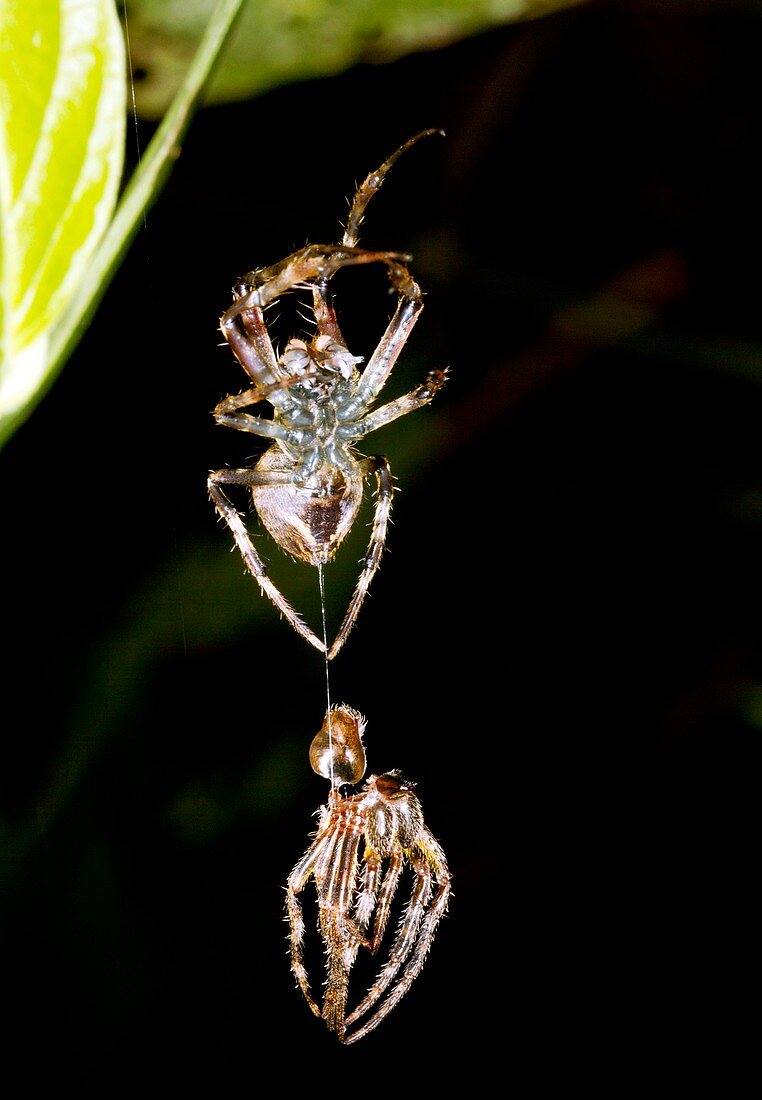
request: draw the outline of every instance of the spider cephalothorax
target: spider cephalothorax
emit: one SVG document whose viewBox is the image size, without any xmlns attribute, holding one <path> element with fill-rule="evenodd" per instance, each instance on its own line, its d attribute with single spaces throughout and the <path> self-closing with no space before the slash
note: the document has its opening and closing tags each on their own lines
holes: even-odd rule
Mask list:
<svg viewBox="0 0 762 1100">
<path fill-rule="evenodd" d="M 288 878 L 287 905 L 290 928 L 292 971 L 310 1007 L 344 1043 L 353 1043 L 373 1030 L 407 992 L 423 965 L 437 927 L 447 907 L 451 880 L 444 852 L 425 824 L 421 805 L 410 782 L 397 770 L 370 776 L 356 794 L 341 794 L 340 784 L 358 784 L 365 772 L 365 755 L 362 740 L 365 722 L 356 710 L 344 705 L 330 708 L 310 750 L 312 769 L 332 781 L 328 804 L 320 810 L 319 825 L 313 841 Z M 350 973 L 360 950 L 376 955 L 381 945 L 400 881 L 407 868 L 414 881 L 387 956 L 364 999 L 347 1013 Z M 327 975 L 322 1006 L 317 1002 L 311 990 L 304 959 L 305 928 L 300 896 L 312 878 L 315 882 L 318 906 L 318 926 L 327 956 Z"/>
<path fill-rule="evenodd" d="M 218 423 L 273 441 L 254 467 L 213 471 L 207 482 L 216 509 L 232 531 L 247 566 L 263 590 L 300 635 L 331 658 L 337 653 L 353 626 L 383 552 L 393 492 L 392 476 L 386 457 L 360 455 L 355 446 L 360 439 L 388 423 L 428 403 L 445 382 L 446 371 L 433 369 L 416 389 L 374 409 L 374 405 L 423 307 L 421 290 L 408 271 L 409 256 L 400 253 L 368 251 L 357 246 L 360 225 L 367 204 L 398 157 L 430 130 L 414 136 L 368 177 L 356 192 L 340 244 L 306 246 L 272 266 L 244 274 L 234 289 L 235 302 L 221 318 L 221 330 L 253 385 L 241 393 L 224 398 L 213 412 Z M 375 474 L 377 496 L 370 542 L 356 588 L 335 639 L 329 648 L 304 622 L 273 583 L 243 521 L 221 487 L 238 485 L 247 488 L 262 522 L 280 547 L 297 559 L 319 567 L 330 561 L 354 522 L 362 501 L 364 481 Z M 361 373 L 356 366 L 363 360 L 349 352 L 341 333 L 329 293 L 330 278 L 344 266 L 382 262 L 399 300 L 381 341 Z M 310 288 L 316 331 L 312 339 L 291 338 L 281 355 L 276 356 L 264 319 L 264 308 L 290 290 Z M 263 418 L 241 410 L 266 400 L 273 406 L 272 418 Z"/>
</svg>

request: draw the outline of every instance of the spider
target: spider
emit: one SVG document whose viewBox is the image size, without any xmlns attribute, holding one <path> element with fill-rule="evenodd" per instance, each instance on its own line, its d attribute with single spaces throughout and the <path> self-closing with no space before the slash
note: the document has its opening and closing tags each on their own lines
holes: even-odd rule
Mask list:
<svg viewBox="0 0 762 1100">
<path fill-rule="evenodd" d="M 341 795 L 339 784 L 358 784 L 365 774 L 366 763 L 362 739 L 366 722 L 356 710 L 343 704 L 329 709 L 310 749 L 312 769 L 332 782 L 328 803 L 319 810 L 319 824 L 312 843 L 291 872 L 287 886 L 287 909 L 290 931 L 292 972 L 309 1006 L 346 1045 L 358 1041 L 374 1029 L 403 997 L 421 970 L 438 925 L 446 910 L 452 882 L 443 850 L 424 823 L 420 801 L 414 793 L 414 785 L 397 770 L 368 777 L 359 793 Z M 412 889 L 388 955 L 364 999 L 347 1015 L 348 988 L 351 969 L 361 948 L 375 955 L 379 950 L 402 873 L 407 865 L 413 874 Z M 304 921 L 300 896 L 312 878 L 315 882 L 319 914 L 319 930 L 327 954 L 327 977 L 322 1008 L 312 994 L 304 961 Z"/>
<path fill-rule="evenodd" d="M 367 205 L 398 158 L 421 138 L 442 131 L 426 130 L 409 139 L 361 184 L 353 198 L 344 235 L 338 244 L 305 246 L 274 265 L 244 274 L 233 289 L 234 302 L 221 318 L 221 331 L 253 385 L 238 394 L 225 397 L 213 410 L 216 423 L 273 441 L 254 466 L 210 472 L 208 487 L 214 506 L 231 530 L 249 572 L 298 634 L 331 659 L 337 654 L 354 625 L 384 549 L 394 488 L 389 463 L 382 455 L 365 456 L 354 448 L 357 441 L 383 426 L 429 403 L 446 380 L 446 370 L 432 370 L 413 391 L 373 408 L 422 309 L 422 292 L 406 268 L 412 257 L 403 253 L 370 251 L 357 247 L 359 229 Z M 320 568 L 331 560 L 356 519 L 362 501 L 365 479 L 375 476 L 376 498 L 370 539 L 356 588 L 331 647 L 311 630 L 272 581 L 242 519 L 222 487 L 239 485 L 249 490 L 255 511 L 277 544 L 294 558 Z M 382 263 L 399 302 L 385 332 L 362 373 L 356 367 L 363 359 L 350 353 L 340 331 L 329 288 L 331 278 L 344 266 Z M 311 339 L 291 338 L 280 355 L 275 353 L 264 318 L 264 308 L 293 289 L 310 289 L 316 330 Z M 267 400 L 273 408 L 272 419 L 253 415 L 243 409 Z"/>
</svg>

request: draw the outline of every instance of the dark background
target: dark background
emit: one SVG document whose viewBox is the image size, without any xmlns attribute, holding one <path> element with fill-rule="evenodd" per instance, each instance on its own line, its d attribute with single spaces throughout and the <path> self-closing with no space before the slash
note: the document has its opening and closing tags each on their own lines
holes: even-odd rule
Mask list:
<svg viewBox="0 0 762 1100">
<path fill-rule="evenodd" d="M 759 64 L 762 28 L 756 4 L 632 2 L 591 4 L 420 55 L 198 114 L 171 179 L 58 384 L 0 458 L 7 517 L 4 541 L 7 704 L 1 766 L 3 995 L 12 1012 L 7 1064 L 21 1064 L 29 1080 L 202 1086 L 220 1093 L 259 1086 L 264 1075 L 298 1088 L 429 1092 L 464 1072 L 475 1087 L 532 1077 L 534 1091 L 572 1082 L 591 1088 L 731 1072 L 753 1047 L 758 912 L 760 722 L 757 578 L 760 545 Z M 447 130 L 405 155 L 368 211 L 363 240 L 370 247 L 410 250 L 428 304 L 385 393 L 396 397 L 445 364 L 452 378 L 433 404 L 365 442 L 388 455 L 399 484 L 387 553 L 354 633 L 331 668 L 332 695 L 366 714 L 369 769 L 401 768 L 411 776 L 455 877 L 453 899 L 421 977 L 383 1025 L 355 1047 L 342 1048 L 306 1008 L 289 972 L 282 891 L 328 789 L 308 768 L 307 747 L 325 712 L 324 666 L 258 593 L 205 495 L 207 470 L 248 460 L 257 440 L 213 426 L 210 409 L 245 383 L 216 329 L 235 277 L 308 241 L 334 241 L 354 185 L 410 135 L 433 125 Z M 382 273 L 364 270 L 336 280 L 341 320 L 353 351 L 369 355 L 392 308 Z M 329 615 L 341 618 L 367 535 L 368 514 L 328 575 Z M 268 546 L 274 577 L 317 626 L 317 577 Z M 302 326 L 285 305 L 277 324 L 284 339 Z"/>
</svg>

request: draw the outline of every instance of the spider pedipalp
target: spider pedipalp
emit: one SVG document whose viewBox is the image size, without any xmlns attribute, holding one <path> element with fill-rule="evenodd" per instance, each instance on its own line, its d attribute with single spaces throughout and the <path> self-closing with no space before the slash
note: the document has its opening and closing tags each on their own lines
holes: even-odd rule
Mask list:
<svg viewBox="0 0 762 1100">
<path fill-rule="evenodd" d="M 274 265 L 246 273 L 234 287 L 234 302 L 221 318 L 221 329 L 233 352 L 253 384 L 241 393 L 224 398 L 213 411 L 217 423 L 270 440 L 270 445 L 253 466 L 212 471 L 207 484 L 215 509 L 230 528 L 249 572 L 299 635 L 331 659 L 338 653 L 355 623 L 384 550 L 394 489 L 390 466 L 385 456 L 360 454 L 355 445 L 368 434 L 430 402 L 446 380 L 446 370 L 431 370 L 423 383 L 407 393 L 375 408 L 378 398 L 423 308 L 422 292 L 406 267 L 412 257 L 400 252 L 364 250 L 356 244 L 365 209 L 398 157 L 423 137 L 440 131 L 426 130 L 407 141 L 358 187 L 340 243 L 305 246 Z M 376 497 L 370 539 L 356 586 L 333 642 L 329 645 L 310 628 L 274 584 L 240 514 L 227 495 L 229 487 L 247 489 L 255 512 L 278 546 L 294 558 L 320 568 L 331 560 L 355 522 L 362 503 L 365 481 L 374 478 Z M 398 304 L 383 337 L 362 371 L 357 369 L 361 359 L 348 351 L 331 299 L 330 280 L 343 267 L 376 263 L 384 265 Z M 291 338 L 281 355 L 276 355 L 264 317 L 265 308 L 288 291 L 311 290 L 315 329 L 312 339 Z M 271 419 L 244 410 L 266 400 L 272 407 Z"/>
<path fill-rule="evenodd" d="M 332 782 L 328 802 L 319 812 L 319 825 L 312 842 L 290 874 L 287 885 L 287 909 L 290 931 L 291 967 L 299 987 L 313 1013 L 321 1018 L 345 1045 L 355 1042 L 373 1030 L 402 998 L 420 972 L 439 923 L 446 910 L 452 881 L 443 849 L 426 826 L 414 785 L 397 770 L 368 777 L 359 792 L 343 794 L 340 786 L 359 783 L 365 772 L 365 754 L 362 739 L 365 723 L 360 713 L 347 705 L 330 707 L 309 751 L 312 769 Z M 380 950 L 403 875 L 409 871 L 413 881 L 385 962 L 381 965 L 366 995 L 348 1012 L 350 975 L 360 951 L 374 956 Z M 305 927 L 301 897 L 311 880 L 315 883 L 318 911 L 318 929 L 326 952 L 326 981 L 322 1005 L 313 994 L 305 963 Z"/>
</svg>

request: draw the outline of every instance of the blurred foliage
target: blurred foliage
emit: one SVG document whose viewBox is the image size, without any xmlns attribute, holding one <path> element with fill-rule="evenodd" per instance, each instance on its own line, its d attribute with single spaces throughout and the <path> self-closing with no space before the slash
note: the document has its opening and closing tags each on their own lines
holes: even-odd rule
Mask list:
<svg viewBox="0 0 762 1100">
<path fill-rule="evenodd" d="M 0 441 L 7 436 L 54 367 L 50 352 L 51 335 L 76 293 L 113 212 L 122 175 L 126 117 L 125 50 L 113 0 L 5 0 L 0 6 Z"/>
<path fill-rule="evenodd" d="M 386 63 L 413 51 L 443 47 L 465 37 L 507 23 L 535 18 L 585 0 L 414 0 L 273 0 L 248 0 L 208 90 L 207 103 L 221 103 L 245 98 L 288 82 L 332 75 L 358 63 Z M 138 112 L 145 118 L 159 118 L 173 97 L 210 15 L 214 0 L 131 0 L 128 7 L 131 61 L 135 78 L 135 96 Z"/>
<path fill-rule="evenodd" d="M 218 0 L 162 121 L 113 211 L 122 173 L 126 119 L 127 58 L 114 0 L 66 0 L 21 6 L 14 2 L 0 7 L 0 36 L 5 54 L 0 72 L 0 276 L 0 445 L 4 443 L 38 404 L 83 334 L 148 208 L 155 202 L 176 159 L 180 141 L 243 0 Z"/>
</svg>

